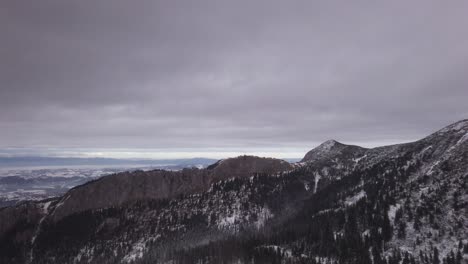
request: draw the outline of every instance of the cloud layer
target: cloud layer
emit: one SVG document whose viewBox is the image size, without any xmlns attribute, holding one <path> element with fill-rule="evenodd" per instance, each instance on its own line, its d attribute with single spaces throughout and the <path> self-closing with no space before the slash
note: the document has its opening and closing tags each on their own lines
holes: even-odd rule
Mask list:
<svg viewBox="0 0 468 264">
<path fill-rule="evenodd" d="M 309 149 L 320 142 L 332 138 L 345 142 L 374 145 L 417 139 L 443 126 L 468 116 L 468 22 L 466 1 L 389 1 L 382 3 L 370 1 L 164 1 L 84 0 L 80 1 L 43 0 L 39 1 L 5 1 L 0 7 L 0 148 L 11 147 L 163 149 L 174 151 L 201 151 L 214 148 L 226 151 L 241 149 L 257 151 L 268 148 L 288 151 Z"/>
</svg>

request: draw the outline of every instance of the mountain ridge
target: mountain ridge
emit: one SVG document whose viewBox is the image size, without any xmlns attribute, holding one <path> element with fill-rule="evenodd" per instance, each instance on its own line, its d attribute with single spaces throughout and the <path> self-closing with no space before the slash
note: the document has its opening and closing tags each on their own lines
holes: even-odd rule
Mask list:
<svg viewBox="0 0 468 264">
<path fill-rule="evenodd" d="M 220 180 L 238 177 L 247 177 L 254 173 L 273 173 L 292 168 L 289 163 L 277 159 L 256 157 L 252 156 L 241 156 L 224 160 L 221 164 L 212 170 L 200 169 L 194 168 L 177 171 L 154 170 L 152 171 L 137 171 L 130 173 L 120 173 L 103 177 L 87 184 L 78 186 L 67 192 L 59 202 L 60 206 L 56 207 L 53 213 L 53 219 L 58 220 L 67 215 L 88 209 L 105 208 L 110 207 L 134 200 L 143 199 L 167 199 L 183 194 L 188 194 L 208 189 L 210 184 Z M 114 192 L 109 190 L 118 190 L 119 196 Z M 245 167 L 243 163 L 248 163 Z"/>
<path fill-rule="evenodd" d="M 59 201 L 27 203 L 0 211 L 0 244 L 0 258 L 15 263 L 27 263 L 26 258 L 37 262 L 76 263 L 87 261 L 94 263 L 152 263 L 157 262 L 192 263 L 197 259 L 206 263 L 218 263 L 224 261 L 231 263 L 250 263 L 247 259 L 256 259 L 257 263 L 285 262 L 294 263 L 377 263 L 433 263 L 437 261 L 467 261 L 468 255 L 463 253 L 468 246 L 468 219 L 467 214 L 468 196 L 466 192 L 468 173 L 468 121 L 462 120 L 415 142 L 368 149 L 340 146 L 334 142 L 325 144 L 331 151 L 326 153 L 315 151 L 311 159 L 276 173 L 255 173 L 249 176 L 224 178 L 210 183 L 208 189 L 178 195 L 168 199 L 137 199 L 103 209 L 86 210 L 64 216 L 53 221 L 50 217 L 60 205 Z M 17 241 L 13 246 L 9 241 Z"/>
</svg>

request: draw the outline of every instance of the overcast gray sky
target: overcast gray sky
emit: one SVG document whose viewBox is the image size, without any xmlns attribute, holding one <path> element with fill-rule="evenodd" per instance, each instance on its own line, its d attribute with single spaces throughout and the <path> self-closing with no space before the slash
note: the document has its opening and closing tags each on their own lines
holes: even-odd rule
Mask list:
<svg viewBox="0 0 468 264">
<path fill-rule="evenodd" d="M 180 156 L 218 156 L 250 153 L 274 156 L 302 156 L 305 151 L 330 138 L 347 143 L 374 146 L 418 139 L 446 125 L 468 116 L 468 1 L 214 1 L 43 0 L 39 1 L 5 0 L 0 5 L 0 153 L 52 153 L 115 156 L 175 157 Z"/>
</svg>

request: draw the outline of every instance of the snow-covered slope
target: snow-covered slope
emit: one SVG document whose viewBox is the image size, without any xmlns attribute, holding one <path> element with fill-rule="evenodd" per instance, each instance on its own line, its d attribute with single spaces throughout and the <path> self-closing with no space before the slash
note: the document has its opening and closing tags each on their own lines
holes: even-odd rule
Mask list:
<svg viewBox="0 0 468 264">
<path fill-rule="evenodd" d="M 366 151 L 366 149 L 358 146 L 350 145 L 346 145 L 341 143 L 334 140 L 328 140 L 323 143 L 310 151 L 305 155 L 301 162 L 310 162 L 314 161 L 314 162 L 330 158 L 339 155 L 343 156 L 344 155 L 348 155 L 352 156 L 359 155 Z"/>
<path fill-rule="evenodd" d="M 411 143 L 368 149 L 329 141 L 309 152 L 301 163 L 293 168 L 276 163 L 274 172 L 262 166 L 263 172 L 254 173 L 250 170 L 239 169 L 244 165 L 241 159 L 224 168 L 222 175 L 231 172 L 234 177 L 222 177 L 199 190 L 181 191 L 177 195 L 156 197 L 149 191 L 131 198 L 83 210 L 70 210 L 59 218 L 53 216 L 64 206 L 75 208 L 68 200 L 76 199 L 72 190 L 59 200 L 51 201 L 43 211 L 44 204 L 28 203 L 23 206 L 0 210 L 0 220 L 9 219 L 7 224 L 0 225 L 0 261 L 11 263 L 259 263 L 443 263 L 462 263 L 468 259 L 468 198 L 467 189 L 468 167 L 468 120 L 463 120 L 447 127 L 421 140 Z M 203 172 L 179 174 L 180 181 L 187 181 L 197 175 L 208 175 L 221 166 L 221 162 Z M 110 188 L 101 195 L 119 195 L 120 191 L 114 191 L 112 176 L 107 181 L 100 181 L 98 190 Z M 133 187 L 150 183 L 152 179 L 141 181 L 128 177 L 125 181 Z M 235 171 L 245 172 L 240 178 Z"/>
</svg>

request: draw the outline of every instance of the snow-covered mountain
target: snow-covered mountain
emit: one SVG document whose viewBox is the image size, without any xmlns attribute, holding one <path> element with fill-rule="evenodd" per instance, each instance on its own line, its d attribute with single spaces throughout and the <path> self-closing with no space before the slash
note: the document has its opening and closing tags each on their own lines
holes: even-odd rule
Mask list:
<svg viewBox="0 0 468 264">
<path fill-rule="evenodd" d="M 328 141 L 308 153 L 300 163 L 292 164 L 279 160 L 253 157 L 241 157 L 220 161 L 206 169 L 190 169 L 174 172 L 159 170 L 146 172 L 118 173 L 72 189 L 60 198 L 36 202 L 26 202 L 16 206 L 0 209 L 0 262 L 9 263 L 374 263 L 466 263 L 468 259 L 468 120 L 462 120 L 416 142 L 369 149 Z"/>
</svg>

